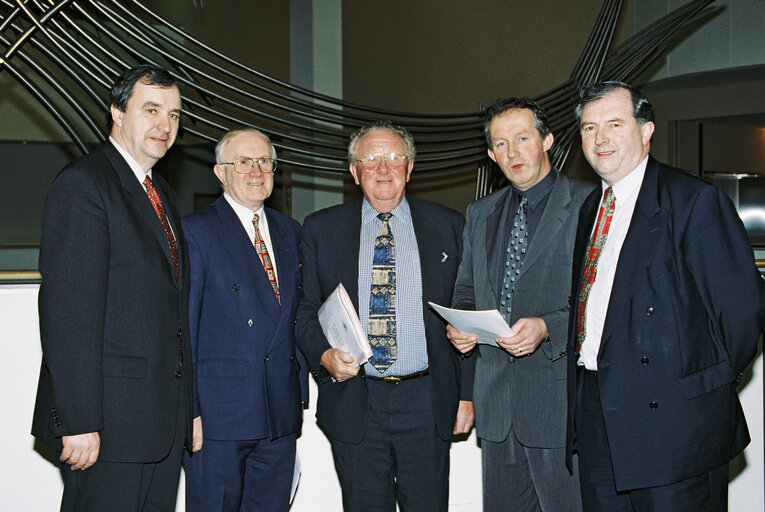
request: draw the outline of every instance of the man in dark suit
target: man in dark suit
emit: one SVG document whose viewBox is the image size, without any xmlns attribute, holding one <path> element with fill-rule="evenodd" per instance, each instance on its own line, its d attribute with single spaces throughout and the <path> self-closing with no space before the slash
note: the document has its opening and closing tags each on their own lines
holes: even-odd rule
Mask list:
<svg viewBox="0 0 765 512">
<path fill-rule="evenodd" d="M 472 424 L 472 374 L 461 373 L 462 360 L 447 342 L 444 323 L 428 308 L 427 301 L 449 304 L 461 252 L 462 215 L 440 205 L 405 197 L 405 187 L 413 170 L 415 150 L 411 134 L 385 121 L 361 128 L 352 136 L 348 151 L 351 174 L 364 193 L 365 199 L 319 211 L 306 218 L 301 236 L 303 288 L 298 311 L 297 342 L 310 363 L 319 385 L 317 420 L 329 437 L 343 494 L 344 511 L 395 510 L 397 500 L 401 511 L 446 511 L 448 504 L 449 450 L 452 433 L 467 432 Z M 351 354 L 331 348 L 319 324 L 316 311 L 341 282 L 347 290 L 373 347 L 374 356 L 363 366 L 354 366 Z"/>
<path fill-rule="evenodd" d="M 296 221 L 263 205 L 273 190 L 273 175 L 276 170 L 276 153 L 267 136 L 254 128 L 229 131 L 217 143 L 215 171 L 224 191 L 215 203 L 182 219 L 189 247 L 190 277 L 189 319 L 194 371 L 194 454 L 185 457 L 187 510 L 204 512 L 223 511 L 288 511 L 295 462 L 296 438 L 302 423 L 302 402 L 307 402 L 307 364 L 298 362 L 294 340 L 294 323 L 300 283 L 298 241 L 300 227 Z"/>
<path fill-rule="evenodd" d="M 64 485 L 61 510 L 71 511 L 174 510 L 184 442 L 191 434 L 191 389 L 190 352 L 186 336 L 188 301 L 188 261 L 176 198 L 170 186 L 151 169 L 173 143 L 179 127 L 181 99 L 173 78 L 166 70 L 152 66 L 141 66 L 125 71 L 110 90 L 110 138 L 93 152 L 69 164 L 52 183 L 45 202 L 39 265 L 42 281 L 39 296 L 40 331 L 43 355 L 32 433 L 40 440 L 59 451 Z"/>
<path fill-rule="evenodd" d="M 595 186 L 563 176 L 551 164 L 548 153 L 554 140 L 543 111 L 533 100 L 511 98 L 498 101 L 487 109 L 484 125 L 491 159 L 495 161 L 512 184 L 468 206 L 462 256 L 452 302 L 454 308 L 470 310 L 498 309 L 514 332 L 513 336 L 497 339 L 497 346 L 481 345 L 470 358 L 476 365 L 474 395 L 477 434 L 481 439 L 483 466 L 483 507 L 485 511 L 581 511 L 578 477 L 565 467 L 566 392 L 565 387 L 571 259 L 579 207 Z M 448 325 L 448 336 L 458 350 L 467 354 L 476 347 L 477 336 L 460 332 Z"/>
<path fill-rule="evenodd" d="M 648 511 L 727 510 L 728 462 L 748 444 L 750 438 L 735 388 L 742 372 L 753 358 L 765 317 L 765 285 L 756 268 L 745 230 L 732 204 L 721 190 L 685 171 L 661 164 L 649 156 L 654 116 L 652 106 L 643 95 L 621 82 L 606 82 L 582 89 L 577 110 L 584 154 L 602 180 L 602 188 L 592 193 L 582 206 L 575 247 L 569 353 L 569 444 L 576 436 L 584 510 L 629 510 Z"/>
</svg>

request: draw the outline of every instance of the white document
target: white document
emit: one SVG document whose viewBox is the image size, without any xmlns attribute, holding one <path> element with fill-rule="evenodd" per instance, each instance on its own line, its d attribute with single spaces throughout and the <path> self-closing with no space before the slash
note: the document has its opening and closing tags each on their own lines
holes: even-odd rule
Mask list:
<svg viewBox="0 0 765 512">
<path fill-rule="evenodd" d="M 428 303 L 439 315 L 460 332 L 478 336 L 478 343 L 497 346 L 496 337 L 508 337 L 514 334 L 497 309 L 491 310 L 475 311 L 452 309 L 430 302 Z"/>
<path fill-rule="evenodd" d="M 354 307 L 342 283 L 341 282 L 318 310 L 318 318 L 324 333 L 328 341 L 333 348 L 338 348 L 351 354 L 354 360 L 351 366 L 358 366 L 366 362 L 373 354 Z"/>
<path fill-rule="evenodd" d="M 293 477 L 291 486 L 290 497 L 290 505 L 294 500 L 301 475 L 301 463 L 300 459 L 299 454 L 296 449 L 295 463 L 293 473 Z"/>
</svg>

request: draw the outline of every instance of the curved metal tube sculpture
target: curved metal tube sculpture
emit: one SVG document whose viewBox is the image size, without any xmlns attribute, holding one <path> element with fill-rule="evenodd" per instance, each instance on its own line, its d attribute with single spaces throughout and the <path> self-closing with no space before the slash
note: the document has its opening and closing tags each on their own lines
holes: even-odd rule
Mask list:
<svg viewBox="0 0 765 512">
<path fill-rule="evenodd" d="M 313 170 L 346 172 L 346 141 L 352 129 L 381 117 L 407 127 L 416 136 L 418 148 L 418 172 L 469 165 L 479 165 L 477 198 L 494 189 L 488 166 L 482 128 L 482 112 L 423 114 L 393 111 L 350 103 L 284 82 L 243 65 L 210 47 L 150 11 L 136 0 L 0 0 L 0 71 L 10 74 L 38 100 L 84 154 L 88 149 L 86 140 L 105 138 L 101 124 L 106 111 L 105 92 L 123 68 L 148 61 L 169 68 L 178 80 L 184 107 L 182 132 L 204 141 L 216 141 L 227 129 L 237 126 L 256 126 L 271 135 L 283 164 Z M 630 82 L 665 50 L 664 41 L 714 0 L 694 0 L 663 17 L 607 54 L 622 5 L 622 0 L 605 0 L 592 32 L 567 82 L 535 98 L 546 110 L 557 140 L 551 152 L 554 165 L 562 169 L 577 132 L 573 113 L 579 88 L 602 79 Z"/>
</svg>

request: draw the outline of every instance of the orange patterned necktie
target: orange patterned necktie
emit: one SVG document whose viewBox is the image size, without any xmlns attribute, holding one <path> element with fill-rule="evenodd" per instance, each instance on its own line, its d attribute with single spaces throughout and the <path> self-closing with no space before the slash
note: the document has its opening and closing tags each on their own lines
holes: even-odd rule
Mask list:
<svg viewBox="0 0 765 512">
<path fill-rule="evenodd" d="M 159 218 L 168 241 L 174 270 L 177 278 L 179 272 L 178 257 L 178 249 L 176 240 L 170 227 L 166 213 L 161 199 L 148 174 L 143 183 L 146 189 L 147 194 L 155 211 Z"/>
<path fill-rule="evenodd" d="M 254 244 L 256 251 L 260 259 L 275 295 L 278 302 L 281 306 L 279 288 L 276 280 L 276 276 L 268 250 L 259 230 L 259 215 L 255 213 L 252 221 L 255 229 Z"/>
<path fill-rule="evenodd" d="M 615 197 L 611 186 L 604 191 L 604 196 L 600 208 L 596 225 L 585 254 L 585 264 L 578 295 L 577 324 L 576 328 L 577 344 L 577 352 L 579 352 L 586 336 L 586 308 L 590 290 L 595 281 L 598 261 L 607 239 L 615 207 Z"/>
</svg>

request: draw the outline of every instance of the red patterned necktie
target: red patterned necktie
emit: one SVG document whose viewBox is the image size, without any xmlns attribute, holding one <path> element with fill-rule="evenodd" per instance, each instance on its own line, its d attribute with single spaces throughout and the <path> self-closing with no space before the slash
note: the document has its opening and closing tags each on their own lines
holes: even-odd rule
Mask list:
<svg viewBox="0 0 765 512">
<path fill-rule="evenodd" d="M 255 213 L 252 221 L 255 229 L 254 244 L 256 251 L 260 259 L 278 302 L 281 306 L 279 289 L 276 276 L 268 250 L 264 240 L 262 238 L 259 228 L 259 215 Z"/>
<path fill-rule="evenodd" d="M 170 227 L 162 201 L 156 189 L 153 184 L 151 179 L 147 174 L 143 183 L 146 189 L 147 194 L 155 211 L 159 218 L 168 241 L 174 270 L 177 278 L 179 271 L 178 258 L 178 249 L 175 237 Z M 179 366 L 183 366 L 183 339 L 181 335 L 181 326 L 179 321 L 178 331 L 179 357 Z"/>
<path fill-rule="evenodd" d="M 170 227 L 166 213 L 161 199 L 156 189 L 153 185 L 151 178 L 147 175 L 143 183 L 146 189 L 146 192 L 154 209 L 158 216 L 168 241 L 174 270 L 177 278 L 179 272 L 178 259 L 178 249 L 176 240 Z"/>
<path fill-rule="evenodd" d="M 615 207 L 615 197 L 611 186 L 605 190 L 596 225 L 586 251 L 584 270 L 579 289 L 577 311 L 577 351 L 579 352 L 586 336 L 586 310 L 587 302 L 592 285 L 595 281 L 598 261 L 606 242 L 612 220 Z"/>
</svg>

